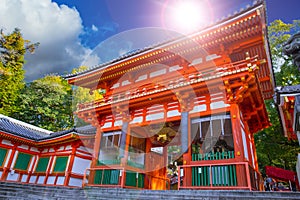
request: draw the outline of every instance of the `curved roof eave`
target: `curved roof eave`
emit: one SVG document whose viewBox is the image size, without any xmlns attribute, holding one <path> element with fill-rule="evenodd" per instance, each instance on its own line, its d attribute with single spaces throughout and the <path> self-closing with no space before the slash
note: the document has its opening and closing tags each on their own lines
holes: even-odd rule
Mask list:
<svg viewBox="0 0 300 200">
<path fill-rule="evenodd" d="M 258 1 L 254 1 L 253 5 L 234 13 L 234 15 L 230 15 L 227 17 L 223 17 L 221 20 L 217 21 L 213 24 L 209 25 L 206 27 L 188 35 L 189 36 L 182 36 L 178 38 L 174 38 L 164 42 L 146 47 L 138 51 L 134 51 L 133 53 L 124 55 L 107 62 L 101 64 L 95 67 L 93 67 L 84 71 L 75 73 L 73 74 L 68 74 L 62 77 L 67 80 L 74 78 L 77 78 L 96 72 L 96 71 L 105 69 L 115 64 L 126 61 L 127 59 L 131 59 L 142 54 L 142 53 L 146 53 L 158 48 L 164 48 L 164 46 L 171 45 L 172 43 L 176 43 L 181 41 L 182 40 L 187 37 L 192 37 L 200 33 L 205 32 L 223 25 L 231 22 L 238 18 L 261 7 L 265 4 L 263 0 L 256 0 Z"/>
</svg>

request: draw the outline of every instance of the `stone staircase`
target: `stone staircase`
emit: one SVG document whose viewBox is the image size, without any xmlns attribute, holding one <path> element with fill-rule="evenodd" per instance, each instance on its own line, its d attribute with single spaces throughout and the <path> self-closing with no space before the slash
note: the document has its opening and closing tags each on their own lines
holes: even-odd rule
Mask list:
<svg viewBox="0 0 300 200">
<path fill-rule="evenodd" d="M 86 187 L 84 188 L 72 188 L 57 186 L 45 186 L 29 184 L 24 184 L 4 182 L 0 182 L 0 199 L 25 200 L 29 199 L 38 200 L 63 200 L 68 199 L 91 200 L 112 199 L 119 200 L 117 199 L 136 200 L 156 200 L 160 199 L 177 200 L 189 199 L 192 200 L 229 200 L 258 199 L 268 200 L 279 199 L 295 199 L 300 200 L 300 192 L 261 192 L 239 191 L 233 191 L 191 190 L 184 190 L 176 191 L 178 190 L 165 191 L 137 190 L 113 188 Z"/>
</svg>

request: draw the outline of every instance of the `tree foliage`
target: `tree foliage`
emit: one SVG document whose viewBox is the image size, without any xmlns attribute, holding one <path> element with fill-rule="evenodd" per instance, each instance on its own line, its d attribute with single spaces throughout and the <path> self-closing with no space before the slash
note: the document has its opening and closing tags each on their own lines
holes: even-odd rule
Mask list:
<svg viewBox="0 0 300 200">
<path fill-rule="evenodd" d="M 1 29 L 0 34 L 0 86 L 0 113 L 6 115 L 11 116 L 13 113 L 18 111 L 18 107 L 16 103 L 20 91 L 24 86 L 24 74 L 23 65 L 25 61 L 24 58 L 24 54 L 28 51 L 32 53 L 35 49 L 38 44 L 31 44 L 29 40 L 24 40 L 21 33 L 19 29 L 16 29 L 10 34 L 5 35 Z"/>
<path fill-rule="evenodd" d="M 286 24 L 280 20 L 276 20 L 272 22 L 268 28 L 269 37 L 269 41 L 272 59 L 273 65 L 275 72 L 275 78 L 277 86 L 282 86 L 298 84 L 300 83 L 299 81 L 300 73 L 298 69 L 293 64 L 291 58 L 282 54 L 282 46 L 291 36 L 293 34 L 300 30 L 300 20 L 294 20 L 292 24 Z"/>
<path fill-rule="evenodd" d="M 97 90 L 92 93 L 89 92 L 91 91 L 87 88 L 73 86 L 73 99 L 72 103 L 73 107 L 73 112 L 76 112 L 77 110 L 78 105 L 84 103 L 91 102 L 99 100 L 103 98 L 101 91 L 102 90 Z M 88 124 L 81 119 L 76 116 L 78 115 L 74 115 L 75 125 L 79 127 Z M 78 68 L 76 68 L 72 70 L 72 74 L 84 71 L 88 69 L 86 66 L 81 66 Z"/>
<path fill-rule="evenodd" d="M 274 166 L 290 170 L 295 170 L 296 161 L 297 159 L 297 155 L 300 151 L 299 145 L 297 141 L 288 140 L 283 134 L 278 112 L 272 100 L 268 100 L 264 103 L 266 103 L 267 108 L 272 125 L 268 128 L 254 135 L 258 160 L 260 171 L 264 173 L 265 171 L 265 166 Z"/>
<path fill-rule="evenodd" d="M 255 141 L 256 147 L 260 170 L 264 173 L 264 167 L 269 165 L 291 170 L 295 170 L 297 155 L 300 151 L 299 145 L 297 141 L 290 141 L 286 138 L 284 136 L 279 117 L 279 114 L 273 100 L 266 100 L 266 104 L 272 126 L 262 131 L 255 135 Z M 290 37 L 295 31 L 299 30 L 300 21 L 296 20 L 291 24 L 287 24 L 279 20 L 275 20 L 268 28 L 268 34 L 271 53 L 273 65 L 275 73 L 275 79 L 278 86 L 294 85 L 300 83 L 300 74 L 295 65 L 294 67 L 292 59 L 282 54 L 282 46 Z"/>
<path fill-rule="evenodd" d="M 26 87 L 22 90 L 19 101 L 20 112 L 16 114 L 15 118 L 26 122 L 49 130 L 56 131 L 64 130 L 73 127 L 72 102 L 72 90 L 70 85 L 68 85 L 67 81 L 63 79 L 59 76 L 52 75 L 48 75 L 40 79 L 38 79 L 26 85 Z"/>
</svg>

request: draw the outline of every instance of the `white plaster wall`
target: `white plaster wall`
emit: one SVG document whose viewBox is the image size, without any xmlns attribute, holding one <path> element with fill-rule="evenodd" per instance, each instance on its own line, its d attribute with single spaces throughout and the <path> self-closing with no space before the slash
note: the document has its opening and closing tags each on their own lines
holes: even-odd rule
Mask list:
<svg viewBox="0 0 300 200">
<path fill-rule="evenodd" d="M 36 176 L 31 176 L 29 182 L 30 183 L 35 183 L 36 179 Z"/>
<path fill-rule="evenodd" d="M 28 175 L 23 175 L 21 181 L 22 182 L 26 182 L 27 180 Z"/>
<path fill-rule="evenodd" d="M 178 65 L 176 65 L 174 66 L 169 67 L 169 72 L 177 71 L 178 70 L 184 68 Z M 201 61 L 202 63 L 202 59 L 201 57 Z"/>
<path fill-rule="evenodd" d="M 133 120 L 129 123 L 131 124 L 135 123 L 142 122 L 143 118 L 142 116 L 138 117 L 133 118 Z"/>
<path fill-rule="evenodd" d="M 89 168 L 91 162 L 90 160 L 82 159 L 84 158 L 75 157 L 73 166 L 72 171 L 74 173 L 80 174 L 84 174 L 84 171 L 88 168 Z"/>
<path fill-rule="evenodd" d="M 82 179 L 74 178 L 71 177 L 69 181 L 69 186 L 73 186 L 82 187 Z"/>
<path fill-rule="evenodd" d="M 194 106 L 193 110 L 190 111 L 190 113 L 201 112 L 202 111 L 206 111 L 206 105 L 196 105 L 198 106 Z"/>
<path fill-rule="evenodd" d="M 166 69 L 161 69 L 150 73 L 150 77 L 149 75 L 150 78 L 158 76 L 166 73 Z"/>
<path fill-rule="evenodd" d="M 112 126 L 112 122 L 107 122 L 100 128 L 108 128 Z"/>
<path fill-rule="evenodd" d="M 224 108 L 230 106 L 229 104 L 225 104 L 224 101 L 217 101 L 219 102 L 214 102 L 210 104 L 211 109 Z"/>
<path fill-rule="evenodd" d="M 19 174 L 18 173 L 14 173 L 14 171 L 12 171 L 8 173 L 7 180 L 12 181 L 17 181 L 19 176 Z"/>
<path fill-rule="evenodd" d="M 33 147 L 31 147 L 30 150 L 35 152 L 39 152 L 39 150 L 37 148 Z"/>
<path fill-rule="evenodd" d="M 201 57 L 197 57 L 199 58 L 194 59 L 190 65 L 188 66 L 199 64 L 203 62 L 203 58 Z"/>
<path fill-rule="evenodd" d="M 29 146 L 27 145 L 21 144 L 23 145 L 19 146 L 19 148 L 28 150 Z"/>
<path fill-rule="evenodd" d="M 14 145 L 10 142 L 12 141 L 7 140 L 3 139 L 5 140 L 2 140 L 2 144 L 4 144 L 12 146 Z"/>
<path fill-rule="evenodd" d="M 164 113 L 163 112 L 161 113 L 150 114 L 146 116 L 146 121 L 157 120 L 155 119 L 160 119 L 164 118 Z"/>
<path fill-rule="evenodd" d="M 47 180 L 47 184 L 54 184 L 55 180 L 55 176 L 49 176 Z"/>
<path fill-rule="evenodd" d="M 56 185 L 63 185 L 64 183 L 65 177 L 61 176 L 59 177 L 58 177 Z"/>
<path fill-rule="evenodd" d="M 123 124 L 122 120 L 118 120 L 114 122 L 114 126 L 121 126 Z"/>
<path fill-rule="evenodd" d="M 140 76 L 139 76 L 137 80 L 134 82 L 136 82 L 147 79 L 147 74 L 145 74 Z"/>
<path fill-rule="evenodd" d="M 69 146 L 66 146 L 65 150 L 71 150 L 72 149 L 71 145 L 67 145 Z"/>
<path fill-rule="evenodd" d="M 181 113 L 177 110 L 172 110 L 167 112 L 167 117 L 180 116 Z"/>
<path fill-rule="evenodd" d="M 38 183 L 39 184 L 43 184 L 45 179 L 45 176 L 39 176 L 37 184 Z"/>
</svg>

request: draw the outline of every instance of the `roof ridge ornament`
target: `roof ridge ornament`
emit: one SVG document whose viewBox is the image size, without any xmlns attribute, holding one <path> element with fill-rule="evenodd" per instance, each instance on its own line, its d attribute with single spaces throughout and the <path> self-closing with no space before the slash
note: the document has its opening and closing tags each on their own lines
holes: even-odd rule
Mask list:
<svg viewBox="0 0 300 200">
<path fill-rule="evenodd" d="M 283 45 L 282 50 L 283 54 L 288 56 L 292 56 L 293 63 L 297 66 L 300 71 L 300 32 L 297 32 L 288 39 Z"/>
</svg>

